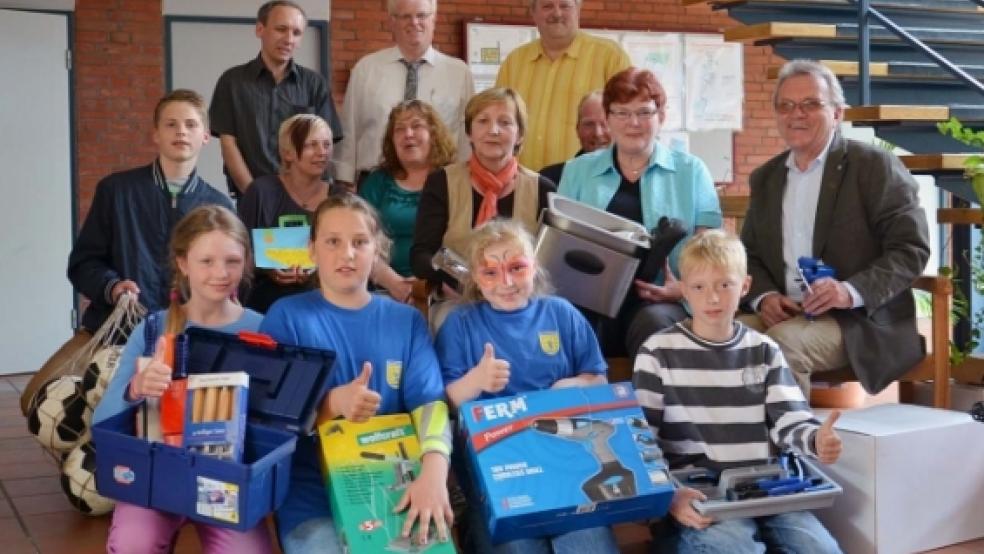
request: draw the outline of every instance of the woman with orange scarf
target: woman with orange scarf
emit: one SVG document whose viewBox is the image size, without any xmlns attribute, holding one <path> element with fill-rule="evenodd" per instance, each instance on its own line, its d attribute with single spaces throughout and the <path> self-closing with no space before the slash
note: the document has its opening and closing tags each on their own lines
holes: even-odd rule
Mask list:
<svg viewBox="0 0 984 554">
<path fill-rule="evenodd" d="M 427 280 L 435 287 L 441 287 L 440 275 L 432 268 L 431 259 L 442 246 L 462 255 L 466 250 L 466 241 L 472 229 L 491 219 L 498 217 L 518 219 L 535 237 L 539 212 L 546 206 L 547 193 L 555 190 L 554 184 L 532 171 L 519 165 L 516 156 L 521 148 L 527 126 L 526 107 L 521 97 L 509 88 L 492 88 L 473 96 L 465 107 L 465 128 L 473 151 L 469 161 L 451 164 L 431 174 L 426 181 L 419 203 L 413 242 L 410 253 L 412 270 L 418 278 Z M 445 294 L 451 294 L 451 289 L 444 287 Z"/>
</svg>

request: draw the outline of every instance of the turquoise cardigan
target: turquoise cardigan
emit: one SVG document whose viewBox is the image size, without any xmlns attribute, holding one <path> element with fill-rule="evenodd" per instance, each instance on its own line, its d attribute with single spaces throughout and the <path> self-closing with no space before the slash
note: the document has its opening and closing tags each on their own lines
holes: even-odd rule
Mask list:
<svg viewBox="0 0 984 554">
<path fill-rule="evenodd" d="M 696 227 L 716 228 L 722 226 L 722 215 L 717 194 L 708 169 L 700 159 L 687 153 L 670 149 L 657 143 L 640 180 L 643 224 L 649 230 L 656 226 L 661 216 L 678 218 L 685 224 L 691 235 Z M 621 182 L 621 176 L 615 167 L 613 145 L 603 149 L 579 156 L 566 163 L 558 191 L 562 195 L 600 209 L 607 209 Z M 682 242 L 671 253 L 670 264 L 674 272 L 678 274 L 677 261 Z"/>
</svg>

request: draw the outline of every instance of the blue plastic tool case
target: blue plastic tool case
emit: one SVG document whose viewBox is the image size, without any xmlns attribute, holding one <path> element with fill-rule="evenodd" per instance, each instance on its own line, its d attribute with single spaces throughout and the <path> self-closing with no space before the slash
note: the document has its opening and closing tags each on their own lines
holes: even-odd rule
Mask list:
<svg viewBox="0 0 984 554">
<path fill-rule="evenodd" d="M 247 429 L 242 463 L 219 459 L 185 449 L 134 437 L 135 407 L 93 426 L 97 463 L 96 484 L 100 494 L 123 502 L 183 515 L 201 522 L 239 530 L 250 529 L 282 503 L 288 490 L 292 454 L 296 447 L 297 433 L 308 433 L 313 429 L 318 407 L 327 389 L 328 378 L 335 356 L 331 351 L 277 344 L 270 337 L 256 333 L 227 334 L 189 327 L 189 374 L 245 370 L 250 376 Z"/>
<path fill-rule="evenodd" d="M 716 520 L 759 517 L 794 511 L 819 509 L 832 506 L 837 496 L 842 495 L 843 489 L 825 474 L 813 461 L 804 456 L 799 459 L 805 471 L 804 477 L 816 479 L 824 486 L 822 490 L 804 491 L 781 495 L 739 500 L 727 500 L 727 490 L 741 483 L 761 479 L 780 479 L 787 476 L 785 472 L 778 464 L 772 463 L 727 469 L 721 472 L 719 479 L 713 484 L 696 484 L 693 477 L 699 477 L 706 473 L 705 469 L 691 468 L 670 471 L 676 486 L 684 485 L 702 492 L 707 496 L 707 501 L 694 501 L 693 506 L 700 514 L 711 517 Z"/>
</svg>

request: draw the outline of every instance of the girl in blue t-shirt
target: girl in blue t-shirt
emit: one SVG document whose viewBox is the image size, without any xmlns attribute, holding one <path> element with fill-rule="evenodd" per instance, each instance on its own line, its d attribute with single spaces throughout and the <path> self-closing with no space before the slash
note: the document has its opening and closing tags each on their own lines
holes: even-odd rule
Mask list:
<svg viewBox="0 0 984 554">
<path fill-rule="evenodd" d="M 447 410 L 439 366 L 422 315 L 414 308 L 368 291 L 368 281 L 373 264 L 387 256 L 389 244 L 374 209 L 364 200 L 348 193 L 327 198 L 317 209 L 313 217 L 309 252 L 317 267 L 319 289 L 277 300 L 267 313 L 260 328 L 279 342 L 333 350 L 337 354 L 329 379 L 329 391 L 320 406 L 319 421 L 342 417 L 351 421 L 364 421 L 377 414 L 409 413 L 413 419 L 423 453 L 421 471 L 395 508 L 408 511 L 401 536 L 410 537 L 414 523 L 419 527 L 412 539 L 415 544 L 427 544 L 429 530 L 437 540 L 448 541 L 448 528 L 453 521 L 446 484 L 451 444 Z M 334 529 L 332 515 L 318 463 L 316 437 L 300 437 L 293 457 L 288 495 L 276 516 L 284 554 L 315 552 L 343 552 Z"/>
<path fill-rule="evenodd" d="M 152 316 L 164 321 L 158 333 L 181 333 L 190 325 L 230 333 L 258 328 L 262 316 L 239 305 L 236 297 L 241 281 L 248 276 L 250 264 L 250 244 L 248 232 L 237 216 L 225 208 L 213 205 L 195 208 L 175 226 L 170 245 L 170 256 L 173 275 L 170 307 Z M 145 351 L 145 323 L 141 323 L 132 332 L 122 353 L 119 366 L 93 416 L 93 422 L 99 422 L 147 399 L 161 397 L 171 382 L 172 369 L 164 360 L 164 338 L 160 335 L 153 350 L 154 354 L 141 372 L 137 372 L 137 360 Z M 182 516 L 117 501 L 107 541 L 108 552 L 170 553 L 175 534 L 189 520 Z M 245 533 L 194 521 L 204 553 L 267 553 L 273 551 L 264 521 Z"/>
<path fill-rule="evenodd" d="M 448 397 L 454 409 L 473 399 L 513 395 L 527 391 L 563 387 L 606 384 L 606 366 L 595 335 L 580 312 L 564 299 L 549 295 L 550 287 L 543 272 L 535 262 L 531 237 L 517 221 L 493 220 L 472 231 L 467 256 L 472 272 L 465 284 L 464 299 L 472 301 L 452 311 L 438 333 L 436 346 Z M 479 509 L 471 509 L 464 534 L 464 549 L 469 552 L 521 553 L 542 552 L 559 554 L 587 552 L 598 553 L 618 552 L 612 531 L 606 527 L 591 528 L 538 539 L 524 539 L 493 546 Z M 455 472 L 472 506 L 479 506 L 476 487 L 461 447 L 455 450 Z"/>
</svg>

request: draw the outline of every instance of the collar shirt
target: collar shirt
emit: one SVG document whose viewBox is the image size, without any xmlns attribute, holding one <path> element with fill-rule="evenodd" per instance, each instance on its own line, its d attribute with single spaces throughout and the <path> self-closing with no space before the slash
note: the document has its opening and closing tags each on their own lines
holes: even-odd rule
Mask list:
<svg viewBox="0 0 984 554">
<path fill-rule="evenodd" d="M 594 90 L 603 89 L 608 80 L 615 74 L 631 65 L 628 55 L 618 44 L 608 38 L 595 37 L 579 30 L 571 46 L 556 59 L 552 60 L 546 55 L 540 39 L 524 44 L 510 53 L 497 73 L 496 86 L 512 88 L 525 100 L 529 116 L 523 147 L 518 157 L 521 165 L 537 171 L 548 165 L 559 163 L 572 157 L 580 145 L 576 132 L 577 108 L 583 96 Z"/>
<path fill-rule="evenodd" d="M 795 163 L 794 153 L 790 151 L 785 164 L 787 168 L 787 180 L 782 203 L 782 247 L 787 295 L 796 302 L 801 302 L 804 296 L 801 279 L 798 270 L 798 258 L 804 256 L 813 257 L 813 238 L 817 206 L 823 177 L 824 167 L 834 133 L 831 133 L 826 145 L 818 157 L 811 162 L 802 172 Z"/>
<path fill-rule="evenodd" d="M 299 65 L 291 60 L 283 79 L 278 84 L 259 56 L 248 63 L 228 69 L 218 80 L 209 109 L 210 129 L 213 136 L 231 135 L 236 138 L 236 143 L 253 178 L 276 174 L 279 169 L 279 147 L 278 134 L 281 123 L 293 115 L 304 113 L 320 115 L 331 126 L 335 140 L 342 138 L 342 131 L 326 79 L 321 74 Z"/>
<path fill-rule="evenodd" d="M 358 61 L 351 73 L 342 109 L 342 126 L 346 134 L 334 157 L 335 175 L 339 181 L 353 182 L 360 171 L 370 170 L 379 164 L 382 150 L 382 145 L 390 111 L 403 100 L 407 72 L 400 50 L 395 46 L 366 55 Z M 467 159 L 470 154 L 469 144 L 464 129 L 464 107 L 474 92 L 474 80 L 468 67 L 462 60 L 443 54 L 430 46 L 422 58 L 423 63 L 418 70 L 417 98 L 430 104 L 438 112 L 458 147 L 458 160 Z"/>
</svg>

